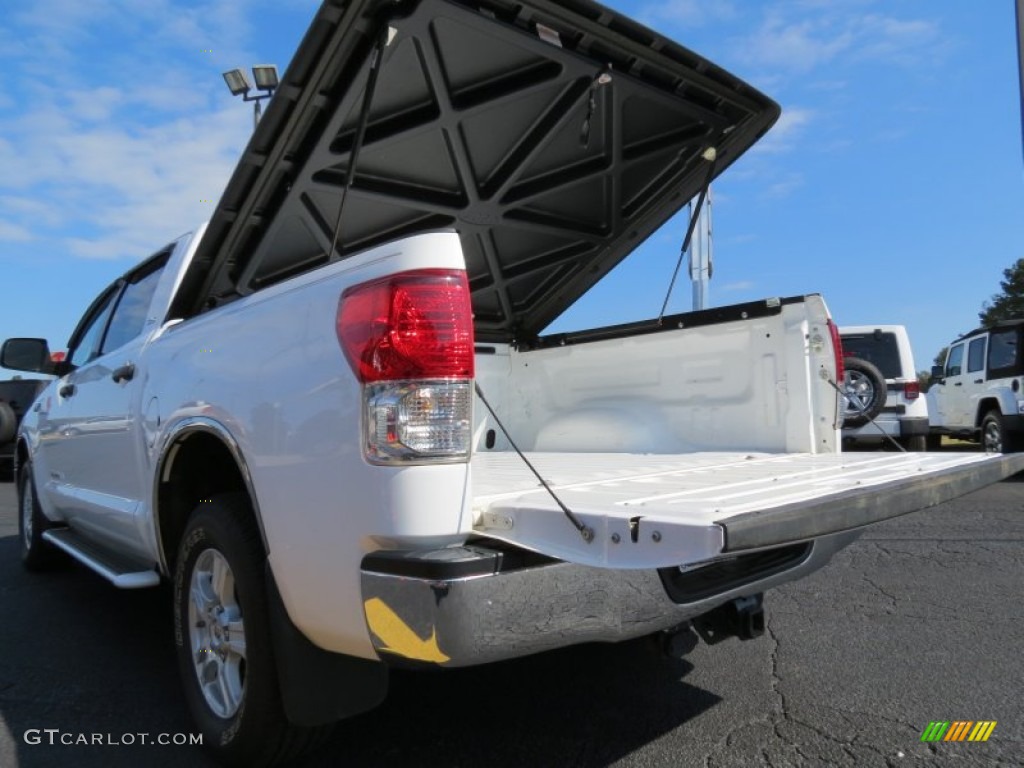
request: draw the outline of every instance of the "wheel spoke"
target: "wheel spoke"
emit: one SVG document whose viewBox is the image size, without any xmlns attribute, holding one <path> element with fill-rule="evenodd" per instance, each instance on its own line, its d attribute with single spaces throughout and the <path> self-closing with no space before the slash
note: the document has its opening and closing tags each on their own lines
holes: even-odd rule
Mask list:
<svg viewBox="0 0 1024 768">
<path fill-rule="evenodd" d="M 22 509 L 24 537 L 26 548 L 31 546 L 33 533 L 32 528 L 33 521 L 32 511 L 33 501 L 29 487 L 29 482 L 26 482 L 26 486 L 23 495 L 23 511 Z"/>
<path fill-rule="evenodd" d="M 213 591 L 219 603 L 223 606 L 233 604 L 234 600 L 233 592 L 234 584 L 234 579 L 225 559 L 219 553 L 215 553 L 213 561 L 211 584 Z"/>
<path fill-rule="evenodd" d="M 227 711 L 232 712 L 236 710 L 240 702 L 242 691 L 238 675 L 238 664 L 222 661 L 219 666 L 218 673 L 218 679 L 219 689 Z"/>
<path fill-rule="evenodd" d="M 213 602 L 212 596 L 202 587 L 210 582 L 208 574 L 202 573 L 196 573 L 193 578 L 191 594 L 192 600 L 199 618 L 203 618 L 209 611 Z"/>
<path fill-rule="evenodd" d="M 241 622 L 237 622 L 238 628 L 237 632 L 229 626 L 230 633 L 225 640 L 223 646 L 228 652 L 234 656 L 242 659 L 246 659 L 246 642 L 244 633 L 241 628 Z"/>
</svg>

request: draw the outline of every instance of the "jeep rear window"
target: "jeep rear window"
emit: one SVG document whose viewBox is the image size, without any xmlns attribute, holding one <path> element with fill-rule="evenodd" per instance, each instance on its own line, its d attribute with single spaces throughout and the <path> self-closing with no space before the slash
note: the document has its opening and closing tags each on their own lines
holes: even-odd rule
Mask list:
<svg viewBox="0 0 1024 768">
<path fill-rule="evenodd" d="M 884 332 L 876 332 L 872 334 L 841 335 L 844 355 L 857 357 L 874 364 L 887 379 L 897 379 L 903 376 L 896 337 L 894 333 Z"/>
<path fill-rule="evenodd" d="M 989 336 L 988 367 L 987 379 L 1001 378 L 1019 374 L 1021 370 L 1018 353 L 1018 343 L 1019 329 L 1010 329 L 1005 331 L 992 332 Z"/>
</svg>

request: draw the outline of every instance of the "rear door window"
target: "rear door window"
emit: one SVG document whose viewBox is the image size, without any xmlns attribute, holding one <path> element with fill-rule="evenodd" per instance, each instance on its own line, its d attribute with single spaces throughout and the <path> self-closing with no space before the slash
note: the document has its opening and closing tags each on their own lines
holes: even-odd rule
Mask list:
<svg viewBox="0 0 1024 768">
<path fill-rule="evenodd" d="M 984 370 L 985 352 L 985 337 L 981 337 L 970 342 L 968 348 L 968 372 L 974 372 Z"/>
<path fill-rule="evenodd" d="M 142 332 L 153 295 L 162 273 L 163 264 L 161 263 L 149 271 L 132 276 L 121 297 L 113 314 L 110 325 L 103 343 L 102 353 L 105 354 L 118 348 L 129 342 Z"/>
<path fill-rule="evenodd" d="M 73 334 L 69 344 L 70 350 L 68 360 L 74 367 L 80 367 L 94 358 L 99 354 L 99 347 L 115 300 L 118 294 L 119 286 L 115 284 L 107 289 L 103 295 L 96 300 Z"/>
</svg>

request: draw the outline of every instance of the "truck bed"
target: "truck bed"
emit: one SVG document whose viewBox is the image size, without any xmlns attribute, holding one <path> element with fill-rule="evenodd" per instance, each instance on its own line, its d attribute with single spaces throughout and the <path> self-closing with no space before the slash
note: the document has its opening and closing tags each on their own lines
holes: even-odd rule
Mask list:
<svg viewBox="0 0 1024 768">
<path fill-rule="evenodd" d="M 528 453 L 527 457 L 572 512 L 596 533 L 588 544 L 515 453 L 477 453 L 472 460 L 475 527 L 484 534 L 575 562 L 624 568 L 659 567 L 697 562 L 725 553 L 786 544 L 851 529 L 946 501 L 1024 469 L 1024 455 L 996 456 L 978 453 L 916 453 L 778 454 L 742 452 L 701 452 L 679 455 L 630 454 Z"/>
</svg>

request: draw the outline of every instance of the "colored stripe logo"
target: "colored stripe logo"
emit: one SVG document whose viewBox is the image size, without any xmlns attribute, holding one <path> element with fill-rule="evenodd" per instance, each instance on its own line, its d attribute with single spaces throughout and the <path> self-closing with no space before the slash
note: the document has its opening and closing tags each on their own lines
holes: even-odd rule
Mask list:
<svg viewBox="0 0 1024 768">
<path fill-rule="evenodd" d="M 920 741 L 925 742 L 951 741 L 960 742 L 965 741 L 980 742 L 987 741 L 997 725 L 997 721 L 931 721 L 923 732 Z"/>
</svg>

